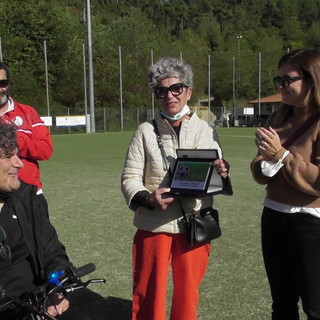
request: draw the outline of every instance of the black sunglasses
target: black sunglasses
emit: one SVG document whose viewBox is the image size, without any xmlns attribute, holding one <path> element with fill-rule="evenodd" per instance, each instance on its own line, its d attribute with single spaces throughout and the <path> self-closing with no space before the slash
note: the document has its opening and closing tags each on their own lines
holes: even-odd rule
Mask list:
<svg viewBox="0 0 320 320">
<path fill-rule="evenodd" d="M 282 77 L 278 76 L 276 78 L 275 76 L 273 80 L 276 87 L 276 88 L 283 87 L 287 88 L 291 85 L 290 84 L 294 82 L 306 78 L 303 75 L 299 76 L 289 77 L 291 76 L 286 75 Z"/>
<path fill-rule="evenodd" d="M 6 241 L 7 239 L 6 233 L 3 227 L 1 225 L 0 227 L 0 258 L 1 260 L 5 260 L 7 261 L 11 259 L 11 252 L 10 248 L 7 243 Z"/>
<path fill-rule="evenodd" d="M 9 84 L 9 80 L 7 79 L 2 79 L 4 80 L 0 80 L 0 88 L 4 88 L 8 86 Z"/>
<path fill-rule="evenodd" d="M 174 97 L 181 95 L 183 91 L 183 88 L 187 87 L 187 86 L 181 83 L 177 83 L 175 84 L 174 84 L 169 87 L 156 87 L 154 88 L 154 92 L 156 96 L 158 99 L 162 99 L 166 98 L 169 91 L 171 92 Z"/>
</svg>

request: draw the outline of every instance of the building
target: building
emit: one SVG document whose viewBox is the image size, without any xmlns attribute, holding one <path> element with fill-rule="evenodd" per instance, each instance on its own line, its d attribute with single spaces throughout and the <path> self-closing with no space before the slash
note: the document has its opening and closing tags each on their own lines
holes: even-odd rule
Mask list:
<svg viewBox="0 0 320 320">
<path fill-rule="evenodd" d="M 269 116 L 280 106 L 282 101 L 280 92 L 278 93 L 273 95 L 254 100 L 249 101 L 249 103 L 253 105 L 254 109 L 254 121 L 253 125 L 263 125 Z M 260 105 L 259 107 L 259 103 L 260 101 Z"/>
<path fill-rule="evenodd" d="M 196 112 L 199 117 L 200 118 L 207 121 L 212 124 L 216 123 L 218 119 L 220 119 L 224 112 L 224 107 L 222 101 L 213 97 L 211 97 L 210 102 L 210 111 L 209 108 L 209 103 L 208 99 L 206 99 L 198 100 L 195 106 L 189 106 L 192 112 Z"/>
<path fill-rule="evenodd" d="M 202 119 L 209 122 L 209 123 L 213 123 L 215 122 L 217 118 L 215 114 L 214 114 L 210 111 L 209 110 L 208 106 L 190 106 L 190 110 L 198 115 L 200 119 Z"/>
</svg>

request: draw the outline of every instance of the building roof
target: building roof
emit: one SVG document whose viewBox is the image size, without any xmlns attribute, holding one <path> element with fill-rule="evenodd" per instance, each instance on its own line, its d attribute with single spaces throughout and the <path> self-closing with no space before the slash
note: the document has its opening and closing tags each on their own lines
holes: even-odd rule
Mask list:
<svg viewBox="0 0 320 320">
<path fill-rule="evenodd" d="M 281 103 L 282 101 L 281 94 L 279 93 L 273 95 L 261 98 L 260 99 L 260 103 Z M 255 104 L 259 103 L 259 99 L 257 99 L 249 101 L 250 104 Z"/>
</svg>

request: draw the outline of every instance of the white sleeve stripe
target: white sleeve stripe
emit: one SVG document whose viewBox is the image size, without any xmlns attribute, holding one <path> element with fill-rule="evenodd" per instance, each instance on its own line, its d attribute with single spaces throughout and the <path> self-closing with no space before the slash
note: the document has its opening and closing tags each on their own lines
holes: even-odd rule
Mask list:
<svg viewBox="0 0 320 320">
<path fill-rule="evenodd" d="M 30 134 L 33 132 L 29 130 L 17 129 L 18 133 L 20 130 L 20 132 L 24 132 Z"/>
<path fill-rule="evenodd" d="M 45 126 L 45 124 L 43 123 L 35 123 L 37 124 L 33 124 L 32 127 L 41 126 Z"/>
<path fill-rule="evenodd" d="M 17 129 L 17 131 L 19 131 L 31 134 L 33 132 L 31 130 Z M 35 123 L 37 124 L 33 124 L 32 127 L 41 126 L 45 126 L 45 124 L 43 123 Z"/>
</svg>

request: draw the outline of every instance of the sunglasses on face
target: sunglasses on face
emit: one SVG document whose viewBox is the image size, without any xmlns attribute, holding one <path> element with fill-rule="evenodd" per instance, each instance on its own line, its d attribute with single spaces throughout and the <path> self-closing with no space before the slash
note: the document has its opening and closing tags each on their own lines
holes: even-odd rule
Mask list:
<svg viewBox="0 0 320 320">
<path fill-rule="evenodd" d="M 9 84 L 9 80 L 7 79 L 2 79 L 4 80 L 0 80 L 0 88 L 4 88 L 8 86 Z"/>
<path fill-rule="evenodd" d="M 274 82 L 274 83 L 277 89 L 278 88 L 283 87 L 287 88 L 291 85 L 290 84 L 294 82 L 306 78 L 303 75 L 299 76 L 289 77 L 291 76 L 286 75 L 282 77 L 278 76 L 273 78 Z"/>
<path fill-rule="evenodd" d="M 174 97 L 181 95 L 183 91 L 183 88 L 187 87 L 187 86 L 181 83 L 177 83 L 175 84 L 174 84 L 169 87 L 156 87 L 154 88 L 154 92 L 158 100 L 159 99 L 163 99 L 167 97 L 169 91 L 171 92 Z"/>
<path fill-rule="evenodd" d="M 6 241 L 7 239 L 6 233 L 3 227 L 1 225 L 0 228 L 0 260 L 4 260 L 7 261 L 11 259 L 11 252 L 10 248 L 7 243 Z"/>
</svg>

